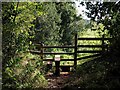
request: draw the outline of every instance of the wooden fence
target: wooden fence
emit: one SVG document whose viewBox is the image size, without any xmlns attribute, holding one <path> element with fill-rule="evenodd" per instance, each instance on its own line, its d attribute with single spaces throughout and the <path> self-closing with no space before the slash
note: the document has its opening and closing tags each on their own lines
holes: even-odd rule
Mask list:
<svg viewBox="0 0 120 90">
<path fill-rule="evenodd" d="M 35 44 L 41 48 L 41 50 L 39 51 L 30 50 L 31 53 L 37 54 L 41 55 L 41 59 L 44 61 L 54 61 L 54 59 L 48 59 L 44 58 L 44 55 L 57 55 L 55 54 L 60 55 L 65 54 L 70 55 L 74 55 L 74 58 L 72 59 L 62 59 L 59 61 L 74 61 L 74 67 L 76 69 L 77 64 L 77 60 L 87 59 L 88 58 L 95 57 L 99 55 L 101 55 L 108 50 L 105 49 L 109 47 L 107 46 L 109 45 L 105 44 L 105 40 L 111 40 L 111 38 L 105 38 L 104 35 L 100 38 L 78 38 L 77 34 L 75 35 L 74 44 L 75 42 L 74 46 L 46 46 L 38 44 Z M 44 49 L 48 49 L 46 48 L 60 48 L 61 49 L 66 48 L 70 48 L 74 49 L 74 52 L 44 52 Z M 79 40 L 83 40 L 92 41 L 90 40 L 98 41 L 98 40 L 102 42 L 102 44 L 100 45 L 78 45 L 78 41 L 81 41 Z M 92 55 L 79 58 L 77 58 L 77 55 L 80 53 L 96 53 Z M 85 50 L 81 51 L 83 50 L 78 50 L 78 48 L 102 48 L 102 50 Z M 63 65 L 65 66 L 59 66 L 62 67 L 73 67 L 73 66 L 67 66 Z"/>
</svg>

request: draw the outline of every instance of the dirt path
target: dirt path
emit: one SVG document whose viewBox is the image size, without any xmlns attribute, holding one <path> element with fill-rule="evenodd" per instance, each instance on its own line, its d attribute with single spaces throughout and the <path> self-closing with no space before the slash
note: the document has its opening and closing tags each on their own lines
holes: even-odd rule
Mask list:
<svg viewBox="0 0 120 90">
<path fill-rule="evenodd" d="M 61 73 L 60 76 L 55 76 L 52 74 L 48 74 L 45 76 L 48 82 L 48 87 L 45 88 L 63 88 L 68 81 L 70 76 L 70 74 L 68 73 Z"/>
</svg>

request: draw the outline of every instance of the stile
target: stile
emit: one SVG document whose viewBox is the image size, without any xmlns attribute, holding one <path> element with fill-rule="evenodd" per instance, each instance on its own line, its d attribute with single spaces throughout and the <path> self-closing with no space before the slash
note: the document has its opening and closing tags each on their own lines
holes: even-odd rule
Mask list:
<svg viewBox="0 0 120 90">
<path fill-rule="evenodd" d="M 28 51 L 34 54 L 39 54 L 42 60 L 45 61 L 49 61 L 57 63 L 56 64 L 56 75 L 57 75 L 61 74 L 59 72 L 59 67 L 63 68 L 63 71 L 66 71 L 65 68 L 69 71 L 70 69 L 70 67 L 74 67 L 75 70 L 77 65 L 77 60 L 85 59 L 99 56 L 104 53 L 106 48 L 107 48 L 107 44 L 106 46 L 104 41 L 107 40 L 111 40 L 111 38 L 105 38 L 103 34 L 102 38 L 78 38 L 77 34 L 75 34 L 74 43 L 76 45 L 72 46 L 45 46 L 42 44 L 36 44 L 34 45 L 39 46 L 40 50 L 41 51 L 36 51 L 32 50 Z M 52 58 L 46 59 L 45 60 L 44 55 L 49 55 L 47 54 L 52 55 L 61 55 L 63 54 L 74 55 L 74 58 L 72 59 L 59 59 L 61 60 L 59 61 L 55 61 L 55 57 L 53 60 Z M 100 45 L 77 45 L 78 40 L 101 40 L 102 44 Z M 65 48 L 69 48 L 74 49 L 74 52 L 44 52 L 44 48 L 45 49 L 47 48 L 58 48 L 62 49 Z M 68 61 L 74 61 L 74 65 L 72 66 L 67 66 L 63 65 L 65 66 L 60 66 L 60 61 Z M 77 58 L 77 53 L 97 53 L 93 55 L 92 55 L 79 58 Z M 87 48 L 102 48 L 102 50 L 86 50 L 80 51 L 76 49 L 80 48 L 84 48 L 82 47 Z"/>
</svg>

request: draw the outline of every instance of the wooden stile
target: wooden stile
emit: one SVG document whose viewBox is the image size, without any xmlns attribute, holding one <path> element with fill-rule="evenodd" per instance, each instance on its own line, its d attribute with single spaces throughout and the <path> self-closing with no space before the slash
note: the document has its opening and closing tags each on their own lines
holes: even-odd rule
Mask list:
<svg viewBox="0 0 120 90">
<path fill-rule="evenodd" d="M 77 65 L 77 60 L 80 60 L 89 58 L 96 57 L 102 55 L 104 54 L 102 53 L 106 52 L 105 49 L 106 48 L 108 48 L 108 45 L 105 45 L 105 41 L 104 43 L 105 40 L 109 40 L 110 42 L 111 38 L 105 38 L 103 34 L 102 38 L 78 38 L 77 34 L 75 34 L 75 39 L 74 46 L 45 46 L 42 44 L 34 44 L 40 48 L 40 51 L 36 51 L 32 50 L 28 51 L 34 54 L 38 54 L 40 55 L 42 60 L 45 61 L 49 61 L 56 62 L 56 66 L 57 68 L 55 69 L 59 70 L 59 67 L 63 68 L 67 68 L 69 71 L 70 67 L 74 67 L 75 70 Z M 63 59 L 61 58 L 59 62 L 62 61 L 74 61 L 74 66 L 66 65 L 68 66 L 64 65 L 62 66 L 58 65 L 59 63 L 53 59 L 52 58 L 50 59 L 46 59 L 45 60 L 44 55 L 63 55 L 65 54 L 70 55 L 74 55 L 74 58 L 72 59 Z M 101 40 L 102 44 L 100 45 L 78 45 L 78 43 L 76 43 L 80 40 L 89 40 L 87 41 L 91 40 L 89 41 L 94 40 Z M 45 51 L 43 50 L 49 48 L 61 48 L 59 49 L 67 48 L 74 49 L 74 52 L 43 52 Z M 77 54 L 79 53 L 95 53 L 95 54 L 79 58 L 77 58 Z M 80 50 L 82 51 L 78 50 L 78 48 L 102 48 L 102 50 Z M 59 75 L 59 71 L 55 71 L 58 73 Z"/>
</svg>

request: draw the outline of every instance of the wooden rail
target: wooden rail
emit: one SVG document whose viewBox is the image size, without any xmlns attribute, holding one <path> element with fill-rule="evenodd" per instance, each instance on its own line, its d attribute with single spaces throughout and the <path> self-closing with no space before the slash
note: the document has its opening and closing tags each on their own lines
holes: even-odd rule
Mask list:
<svg viewBox="0 0 120 90">
<path fill-rule="evenodd" d="M 78 38 L 78 40 L 102 40 L 103 38 Z M 106 40 L 111 40 L 111 38 L 104 38 L 105 41 Z"/>
<path fill-rule="evenodd" d="M 75 67 L 72 65 L 61 65 L 58 67 Z M 55 67 L 55 66 L 54 65 L 54 67 Z"/>
<path fill-rule="evenodd" d="M 102 50 L 93 50 L 95 51 L 89 50 L 85 50 L 87 51 L 77 51 L 77 53 L 102 53 Z"/>
<path fill-rule="evenodd" d="M 75 48 L 75 46 L 41 46 L 42 49 L 43 48 Z M 35 44 L 36 46 L 40 46 L 39 44 Z"/>
<path fill-rule="evenodd" d="M 62 59 L 59 61 L 74 61 L 74 59 Z M 43 59 L 43 61 L 54 61 L 54 59 Z"/>
<path fill-rule="evenodd" d="M 95 54 L 93 55 L 88 56 L 77 58 L 77 60 L 79 60 L 86 59 L 96 57 L 102 55 L 100 54 Z"/>
<path fill-rule="evenodd" d="M 78 47 L 83 47 L 92 48 L 90 47 L 97 48 L 102 48 L 102 45 L 79 45 L 76 47 L 80 48 Z"/>
<path fill-rule="evenodd" d="M 41 51 L 38 51 L 30 50 L 31 53 L 36 54 L 47 54 L 45 55 L 50 54 L 55 54 L 53 55 L 60 54 L 64 54 L 73 55 L 75 53 L 69 52 L 45 52 L 41 53 Z"/>
</svg>

